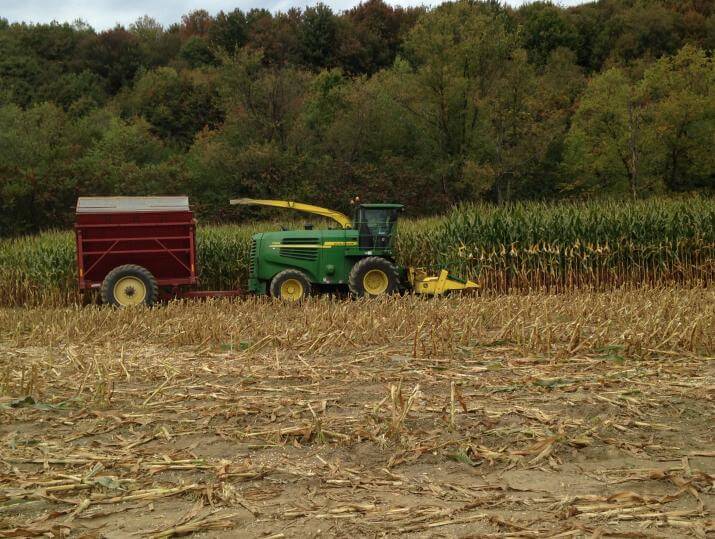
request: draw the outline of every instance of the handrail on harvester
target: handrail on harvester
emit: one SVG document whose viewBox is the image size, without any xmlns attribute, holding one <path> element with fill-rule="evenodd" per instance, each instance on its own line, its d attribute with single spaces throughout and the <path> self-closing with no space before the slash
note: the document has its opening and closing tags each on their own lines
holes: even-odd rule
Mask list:
<svg viewBox="0 0 715 539">
<path fill-rule="evenodd" d="M 229 200 L 231 205 L 254 205 L 287 208 L 318 215 L 332 219 L 340 224 L 341 228 L 352 228 L 352 222 L 350 218 L 344 214 L 340 212 L 308 204 L 293 201 L 273 200 L 261 199 L 241 198 Z"/>
</svg>

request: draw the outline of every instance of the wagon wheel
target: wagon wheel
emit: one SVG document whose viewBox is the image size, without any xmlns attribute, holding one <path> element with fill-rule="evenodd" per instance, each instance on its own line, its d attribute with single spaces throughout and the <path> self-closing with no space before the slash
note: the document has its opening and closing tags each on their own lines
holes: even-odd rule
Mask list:
<svg viewBox="0 0 715 539">
<path fill-rule="evenodd" d="M 153 305 L 158 295 L 158 286 L 155 278 L 147 269 L 137 265 L 121 265 L 109 272 L 102 283 L 101 292 L 102 302 L 119 307 L 127 307 L 139 305 Z"/>
</svg>

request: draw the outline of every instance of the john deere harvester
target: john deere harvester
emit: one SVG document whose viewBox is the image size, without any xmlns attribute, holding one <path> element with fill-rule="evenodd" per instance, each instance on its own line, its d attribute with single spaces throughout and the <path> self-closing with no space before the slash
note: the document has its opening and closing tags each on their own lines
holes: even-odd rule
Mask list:
<svg viewBox="0 0 715 539">
<path fill-rule="evenodd" d="M 248 291 L 258 294 L 266 294 L 289 301 L 298 301 L 315 292 L 343 290 L 358 296 L 379 296 L 410 289 L 416 293 L 438 295 L 451 291 L 477 288 L 476 283 L 459 279 L 442 270 L 439 275 L 431 276 L 417 268 L 399 267 L 395 260 L 393 246 L 398 217 L 404 206 L 397 204 L 360 204 L 356 206 L 353 219 L 336 211 L 298 202 L 241 198 L 232 200 L 230 204 L 268 206 L 291 209 L 330 218 L 338 224 L 334 228 L 318 229 L 307 226 L 302 230 L 279 231 L 259 233 L 252 237 L 250 259 Z"/>
</svg>

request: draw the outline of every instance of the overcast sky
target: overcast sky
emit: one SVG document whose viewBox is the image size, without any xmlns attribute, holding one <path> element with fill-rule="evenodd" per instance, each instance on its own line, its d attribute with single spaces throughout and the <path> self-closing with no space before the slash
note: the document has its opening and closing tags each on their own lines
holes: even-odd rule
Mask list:
<svg viewBox="0 0 715 539">
<path fill-rule="evenodd" d="M 0 17 L 5 18 L 12 22 L 49 22 L 54 20 L 62 22 L 71 22 L 80 18 L 96 29 L 101 30 L 112 27 L 117 23 L 127 25 L 146 13 L 165 25 L 180 21 L 181 15 L 193 10 L 201 8 L 206 9 L 213 14 L 221 10 L 230 11 L 237 7 L 246 10 L 256 7 L 268 8 L 272 11 L 285 10 L 294 6 L 314 5 L 318 1 L 294 0 L 271 0 L 267 2 L 258 0 L 0 0 Z M 323 0 L 336 11 L 341 11 L 358 4 L 360 0 Z M 439 0 L 406 0 L 395 2 L 388 3 L 407 5 L 436 4 Z M 575 5 L 581 3 L 585 0 L 560 0 L 561 5 Z M 510 0 L 511 5 L 520 5 L 524 0 Z"/>
</svg>

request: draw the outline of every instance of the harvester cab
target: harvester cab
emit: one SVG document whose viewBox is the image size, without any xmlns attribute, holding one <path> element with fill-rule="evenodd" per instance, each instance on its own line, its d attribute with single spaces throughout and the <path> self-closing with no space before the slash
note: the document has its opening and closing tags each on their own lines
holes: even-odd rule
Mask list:
<svg viewBox="0 0 715 539">
<path fill-rule="evenodd" d="M 379 249 L 392 254 L 393 242 L 398 217 L 404 206 L 397 204 L 360 204 L 355 209 L 353 223 L 358 232 L 358 248 L 366 250 Z"/>
<path fill-rule="evenodd" d="M 422 270 L 397 266 L 394 255 L 394 241 L 398 217 L 403 208 L 401 204 L 358 204 L 352 219 L 341 212 L 298 202 L 275 200 L 242 199 L 231 200 L 231 205 L 256 205 L 291 209 L 325 217 L 339 223 L 337 228 L 270 231 L 256 234 L 252 237 L 250 251 L 248 291 L 258 294 L 268 294 L 285 300 L 298 301 L 314 292 L 348 290 L 355 296 L 380 296 L 408 289 L 423 294 L 440 295 L 449 291 L 476 288 L 477 283 L 457 279 L 444 270 L 437 276 L 430 276 Z"/>
</svg>

